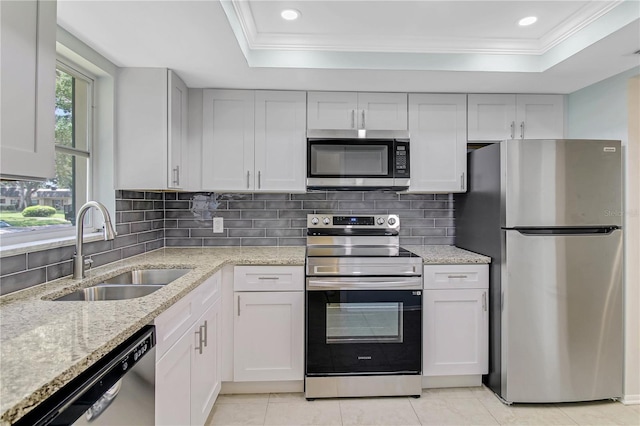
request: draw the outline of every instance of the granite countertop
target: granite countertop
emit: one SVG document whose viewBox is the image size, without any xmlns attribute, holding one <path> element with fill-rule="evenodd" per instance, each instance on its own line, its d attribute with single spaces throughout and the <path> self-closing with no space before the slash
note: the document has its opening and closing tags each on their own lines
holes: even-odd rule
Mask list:
<svg viewBox="0 0 640 426">
<path fill-rule="evenodd" d="M 0 297 L 0 421 L 3 425 L 13 423 L 137 331 L 225 265 L 304 265 L 305 247 L 239 247 L 233 248 L 165 248 L 130 258 L 88 271 L 87 278 L 80 280 L 64 278 Z M 148 296 L 129 300 L 90 302 L 59 302 L 49 300 L 73 290 L 90 286 L 110 277 L 135 268 L 193 268 L 191 272 Z"/>
<path fill-rule="evenodd" d="M 402 247 L 422 257 L 424 265 L 431 264 L 486 264 L 491 263 L 491 258 L 486 256 L 452 246 L 442 245 L 426 245 L 422 246 L 416 245 L 408 245 Z"/>
<path fill-rule="evenodd" d="M 63 278 L 0 297 L 0 422 L 4 425 L 13 423 L 133 334 L 226 265 L 304 265 L 305 247 L 234 247 L 230 248 L 165 248 L 123 260 L 88 271 L 86 279 Z M 50 300 L 74 290 L 91 286 L 127 270 L 149 268 L 188 268 L 194 270 L 148 296 L 129 300 L 90 302 L 56 302 Z M 490 263 L 490 258 L 450 246 L 404 246 L 409 250 L 423 257 L 425 264 L 451 264 Z"/>
</svg>

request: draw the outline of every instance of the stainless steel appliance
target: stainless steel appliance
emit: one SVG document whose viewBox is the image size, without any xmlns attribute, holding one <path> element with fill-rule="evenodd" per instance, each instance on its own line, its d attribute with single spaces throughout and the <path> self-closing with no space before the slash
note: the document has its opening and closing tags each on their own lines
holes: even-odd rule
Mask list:
<svg viewBox="0 0 640 426">
<path fill-rule="evenodd" d="M 490 371 L 485 383 L 506 402 L 562 402 L 594 400 L 621 397 L 623 376 L 622 197 L 621 147 L 620 141 L 588 140 L 508 140 L 472 151 L 468 156 L 469 190 L 455 197 L 456 246 L 493 257 L 490 269 Z"/>
<path fill-rule="evenodd" d="M 408 139 L 318 139 L 309 138 L 307 150 L 307 188 L 312 189 L 385 189 L 402 190 L 408 188 L 410 181 L 410 168 L 409 145 Z"/>
<path fill-rule="evenodd" d="M 145 327 L 100 360 L 21 419 L 16 425 L 49 425 L 53 426 L 86 425 L 106 426 L 155 425 L 155 329 L 153 324 Z"/>
<path fill-rule="evenodd" d="M 421 392 L 422 328 L 422 258 L 398 246 L 399 218 L 395 215 L 308 215 L 307 255 L 306 260 L 306 341 L 305 396 L 309 399 L 326 397 L 406 395 L 420 396 Z"/>
</svg>

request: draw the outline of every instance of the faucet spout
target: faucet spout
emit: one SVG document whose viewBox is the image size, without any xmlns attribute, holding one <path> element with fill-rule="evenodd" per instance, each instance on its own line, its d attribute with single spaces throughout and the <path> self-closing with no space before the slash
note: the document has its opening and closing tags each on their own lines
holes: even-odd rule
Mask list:
<svg viewBox="0 0 640 426">
<path fill-rule="evenodd" d="M 73 274 L 73 279 L 81 279 L 85 277 L 85 261 L 83 253 L 83 242 L 84 220 L 87 211 L 94 206 L 101 214 L 104 221 L 104 226 L 103 230 L 104 236 L 104 240 L 112 240 L 115 238 L 116 234 L 108 211 L 104 205 L 96 201 L 89 201 L 78 209 L 76 220 L 76 253 L 74 257 Z"/>
</svg>

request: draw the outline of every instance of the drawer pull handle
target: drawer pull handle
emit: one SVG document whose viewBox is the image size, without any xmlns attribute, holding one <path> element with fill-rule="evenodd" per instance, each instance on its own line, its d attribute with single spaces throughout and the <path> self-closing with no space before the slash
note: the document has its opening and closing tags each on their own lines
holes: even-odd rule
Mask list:
<svg viewBox="0 0 640 426">
<path fill-rule="evenodd" d="M 448 275 L 448 278 L 451 279 L 457 278 L 464 279 L 468 278 L 468 276 L 466 275 Z"/>
<path fill-rule="evenodd" d="M 485 292 L 483 292 L 482 299 L 482 303 L 483 311 L 487 312 L 487 301 L 486 296 L 487 298 L 487 293 Z"/>
<path fill-rule="evenodd" d="M 258 280 L 277 280 L 280 278 L 278 277 L 258 277 Z"/>
<path fill-rule="evenodd" d="M 208 327 L 207 320 L 205 320 L 204 323 L 204 325 L 200 326 L 200 328 L 203 334 L 202 334 L 204 338 L 203 339 L 203 343 L 204 347 L 207 347 L 208 339 Z"/>
<path fill-rule="evenodd" d="M 195 333 L 198 337 L 198 342 L 199 344 L 200 345 L 195 347 L 195 350 L 199 352 L 199 354 L 202 354 L 203 349 L 202 330 L 202 325 L 197 332 L 196 330 Z"/>
<path fill-rule="evenodd" d="M 237 304 L 237 314 L 239 318 L 240 315 L 240 308 L 241 304 L 240 299 L 240 295 L 238 295 Z"/>
</svg>

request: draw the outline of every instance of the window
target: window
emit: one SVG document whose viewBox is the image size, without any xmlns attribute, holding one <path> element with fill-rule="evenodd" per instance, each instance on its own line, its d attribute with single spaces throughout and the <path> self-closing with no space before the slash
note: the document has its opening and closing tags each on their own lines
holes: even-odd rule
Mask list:
<svg viewBox="0 0 640 426">
<path fill-rule="evenodd" d="M 0 190 L 3 201 L 0 205 L 0 220 L 6 224 L 0 229 L 3 245 L 73 235 L 76 209 L 89 199 L 91 162 L 92 108 L 94 79 L 62 63 L 58 63 L 56 72 L 55 141 L 55 154 L 56 176 L 49 181 L 0 181 Z"/>
</svg>

